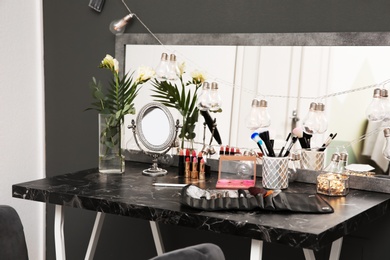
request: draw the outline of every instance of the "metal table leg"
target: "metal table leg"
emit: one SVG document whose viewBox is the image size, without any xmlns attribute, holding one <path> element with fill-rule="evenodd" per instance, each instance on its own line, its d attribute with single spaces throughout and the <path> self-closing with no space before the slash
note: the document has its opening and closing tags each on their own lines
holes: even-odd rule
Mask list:
<svg viewBox="0 0 390 260">
<path fill-rule="evenodd" d="M 332 260 L 334 259 L 338 260 L 340 256 L 342 246 L 343 238 L 342 236 L 341 238 L 340 238 L 332 243 L 331 251 L 330 254 L 330 258 L 328 259 Z"/>
<path fill-rule="evenodd" d="M 330 254 L 329 259 L 332 260 L 338 260 L 340 256 L 343 238 L 344 237 L 341 237 L 333 242 L 332 245 Z M 303 252 L 304 250 L 305 259 L 308 260 L 315 260 L 314 250 L 306 249 L 304 247 Z"/>
<path fill-rule="evenodd" d="M 162 255 L 165 251 L 162 240 L 162 238 L 159 226 L 158 225 L 155 221 L 150 221 L 150 224 L 153 237 L 157 253 L 157 255 Z"/>
<path fill-rule="evenodd" d="M 97 212 L 97 213 L 94 225 L 90 239 L 85 258 L 85 260 L 93 260 L 100 234 L 106 214 L 101 212 Z"/>
<path fill-rule="evenodd" d="M 263 247 L 263 241 L 254 239 L 251 240 L 251 245 L 250 260 L 260 260 L 262 259 Z"/>
<path fill-rule="evenodd" d="M 55 236 L 55 245 L 56 259 L 59 260 L 65 260 L 66 258 L 65 250 L 64 231 L 64 210 L 62 205 L 56 205 L 55 208 L 54 230 Z"/>
</svg>

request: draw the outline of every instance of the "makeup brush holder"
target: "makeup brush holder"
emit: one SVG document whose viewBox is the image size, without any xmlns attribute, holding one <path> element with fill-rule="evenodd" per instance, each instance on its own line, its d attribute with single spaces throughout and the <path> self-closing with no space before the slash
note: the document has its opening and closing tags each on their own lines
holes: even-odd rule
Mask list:
<svg viewBox="0 0 390 260">
<path fill-rule="evenodd" d="M 301 167 L 302 169 L 320 171 L 324 168 L 324 161 L 325 155 L 324 151 L 308 150 L 302 150 L 301 155 Z"/>
<path fill-rule="evenodd" d="M 284 189 L 288 188 L 289 168 L 288 169 L 289 161 L 289 157 L 263 157 L 262 176 L 262 184 L 263 188 L 270 189 Z"/>
</svg>

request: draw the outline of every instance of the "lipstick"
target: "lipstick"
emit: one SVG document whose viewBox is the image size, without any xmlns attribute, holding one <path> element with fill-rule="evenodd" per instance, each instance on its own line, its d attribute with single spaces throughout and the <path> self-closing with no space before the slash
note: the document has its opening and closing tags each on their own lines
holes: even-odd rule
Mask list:
<svg viewBox="0 0 390 260">
<path fill-rule="evenodd" d="M 197 169 L 198 165 L 198 162 L 196 157 L 193 157 L 192 165 L 191 178 L 192 179 L 198 179 L 198 173 Z"/>
<path fill-rule="evenodd" d="M 197 171 L 200 172 L 200 163 L 203 158 L 203 153 L 200 151 L 198 154 L 197 161 L 198 159 L 198 164 Z"/>
<path fill-rule="evenodd" d="M 203 157 L 200 161 L 199 166 L 200 169 L 199 174 L 199 179 L 201 180 L 205 180 L 205 166 Z"/>
<path fill-rule="evenodd" d="M 184 173 L 185 178 L 190 178 L 190 173 L 191 175 L 190 170 L 190 159 L 188 156 L 185 160 L 185 175 Z"/>
<path fill-rule="evenodd" d="M 220 148 L 219 155 L 224 155 L 224 148 L 222 145 Z"/>
<path fill-rule="evenodd" d="M 183 150 L 181 149 L 179 152 L 179 156 L 178 160 L 179 158 L 178 165 L 178 175 L 180 176 L 184 176 L 185 170 L 185 158 Z"/>
</svg>

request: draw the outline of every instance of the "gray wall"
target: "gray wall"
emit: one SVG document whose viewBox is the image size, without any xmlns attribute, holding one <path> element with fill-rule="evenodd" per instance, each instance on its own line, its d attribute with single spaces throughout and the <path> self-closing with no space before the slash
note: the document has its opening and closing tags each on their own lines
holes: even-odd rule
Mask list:
<svg viewBox="0 0 390 260">
<path fill-rule="evenodd" d="M 45 96 L 46 122 L 46 163 L 47 177 L 97 166 L 97 113 L 82 111 L 92 102 L 88 86 L 92 76 L 97 76 L 104 82 L 109 75 L 105 75 L 97 67 L 106 53 L 114 55 L 114 36 L 108 31 L 108 26 L 111 21 L 128 14 L 120 0 L 107 0 L 103 12 L 99 14 L 88 7 L 88 1 L 72 0 L 43 0 L 44 22 Z M 187 0 L 142 0 L 137 1 L 126 1 L 130 7 L 155 33 L 260 32 L 305 32 L 328 31 L 390 31 L 390 2 L 386 0 L 369 1 L 365 0 L 309 0 L 282 1 L 278 0 L 215 0 L 211 1 Z M 156 254 L 147 221 L 107 215 L 95 259 L 148 259 Z M 221 246 L 228 259 L 249 259 L 250 240 L 231 236 L 214 234 L 183 228 L 163 225 L 162 230 L 167 250 L 203 242 L 213 242 Z M 83 259 L 86 249 L 95 214 L 84 210 L 65 208 L 65 231 L 68 259 Z M 380 243 L 368 234 L 374 231 L 378 240 L 387 241 L 384 237 L 390 226 L 389 222 L 384 220 L 377 225 L 370 227 L 347 239 L 345 243 L 343 254 L 350 256 L 357 254 L 354 259 L 365 259 L 362 245 L 370 244 L 379 247 Z M 287 256 L 291 259 L 303 259 L 302 251 L 289 248 L 265 244 L 265 259 L 280 259 Z M 54 259 L 53 206 L 48 205 L 47 218 L 47 259 Z M 146 32 L 137 20 L 133 22 L 126 32 L 142 33 Z M 371 260 L 381 251 L 371 246 Z M 320 256 L 327 255 L 326 249 Z"/>
</svg>

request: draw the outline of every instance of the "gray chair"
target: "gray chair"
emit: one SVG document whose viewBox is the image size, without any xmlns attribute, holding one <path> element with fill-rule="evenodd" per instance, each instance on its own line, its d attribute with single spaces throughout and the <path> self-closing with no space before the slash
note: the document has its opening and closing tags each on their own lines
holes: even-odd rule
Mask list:
<svg viewBox="0 0 390 260">
<path fill-rule="evenodd" d="M 28 254 L 27 247 L 25 239 L 24 230 L 20 218 L 15 209 L 9 206 L 5 205 L 0 205 L 0 259 L 5 260 L 15 260 L 13 259 L 22 260 L 28 260 Z"/>
<path fill-rule="evenodd" d="M 168 252 L 149 260 L 225 260 L 224 254 L 220 247 L 214 244 L 208 243 L 204 243 L 202 244 L 196 245 L 183 248 Z"/>
</svg>

